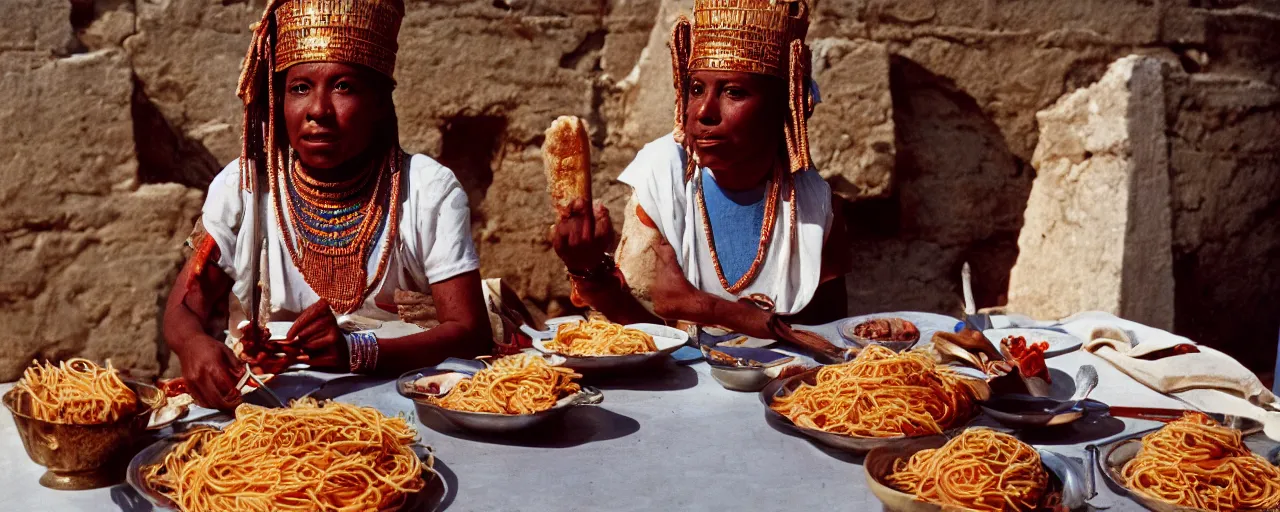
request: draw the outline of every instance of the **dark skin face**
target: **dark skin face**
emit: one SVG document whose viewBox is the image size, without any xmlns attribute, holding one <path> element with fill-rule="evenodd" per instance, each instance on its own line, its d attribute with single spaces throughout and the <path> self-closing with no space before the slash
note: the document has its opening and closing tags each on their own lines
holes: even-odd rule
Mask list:
<svg viewBox="0 0 1280 512">
<path fill-rule="evenodd" d="M 722 188 L 740 190 L 756 187 L 767 178 L 774 165 L 782 158 L 783 130 L 786 109 L 785 92 L 782 81 L 769 76 L 751 73 L 719 71 L 692 71 L 690 75 L 689 94 L 686 106 L 685 130 L 688 144 L 698 156 L 700 164 L 715 172 L 717 182 Z"/>
<path fill-rule="evenodd" d="M 282 112 L 289 143 L 296 150 L 303 165 L 321 179 L 341 180 L 346 174 L 344 167 L 358 160 L 372 144 L 377 134 L 376 129 L 388 121 L 391 115 L 390 82 L 376 72 L 360 66 L 338 63 L 305 63 L 290 67 L 284 72 Z"/>
</svg>

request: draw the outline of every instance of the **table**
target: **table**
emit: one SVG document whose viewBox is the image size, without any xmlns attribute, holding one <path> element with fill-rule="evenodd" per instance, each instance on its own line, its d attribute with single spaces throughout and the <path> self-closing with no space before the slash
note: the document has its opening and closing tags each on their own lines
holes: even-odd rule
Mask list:
<svg viewBox="0 0 1280 512">
<path fill-rule="evenodd" d="M 599 407 L 574 409 L 561 427 L 542 440 L 483 440 L 458 432 L 438 433 L 412 418 L 425 442 L 434 446 L 451 493 L 445 498 L 446 510 L 498 512 L 544 510 L 576 511 L 725 510 L 830 510 L 853 511 L 881 510 L 880 502 L 868 491 L 860 456 L 833 451 L 767 424 L 758 394 L 727 391 L 711 378 L 707 364 L 701 362 L 687 367 L 671 363 L 644 378 L 627 377 L 604 382 L 605 402 Z M 88 491 L 54 491 L 37 485 L 43 468 L 28 460 L 9 413 L 0 418 L 0 495 L 7 510 L 151 510 L 150 506 L 127 485 Z M 322 392 L 343 401 L 372 406 L 388 414 L 413 414 L 412 403 L 396 394 L 389 380 L 301 372 L 282 376 L 271 386 L 285 395 L 299 396 L 328 381 Z M 1124 376 L 1089 353 L 1077 352 L 1049 359 L 1055 377 L 1073 375 L 1081 363 L 1098 366 L 1102 383 L 1094 396 L 1103 402 L 1166 399 Z M 1067 439 L 1024 438 L 1036 445 L 1075 458 L 1084 458 L 1084 445 L 1119 434 L 1156 427 L 1154 422 L 1106 418 Z M 1100 480 L 1093 507 L 1118 511 L 1143 510 L 1136 503 L 1115 495 Z M 195 420 L 211 411 L 196 408 L 188 417 Z M 1 393 L 13 384 L 0 384 Z"/>
</svg>

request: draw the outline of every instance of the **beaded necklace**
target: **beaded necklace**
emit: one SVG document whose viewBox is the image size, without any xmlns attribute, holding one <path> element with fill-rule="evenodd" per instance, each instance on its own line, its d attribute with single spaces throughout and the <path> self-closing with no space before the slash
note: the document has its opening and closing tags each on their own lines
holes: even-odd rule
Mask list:
<svg viewBox="0 0 1280 512">
<path fill-rule="evenodd" d="M 705 193 L 699 176 L 697 203 L 701 214 L 702 222 L 712 262 L 718 278 L 723 288 L 731 294 L 736 294 L 751 284 L 762 269 L 776 222 L 776 209 L 781 196 L 782 181 L 786 178 L 789 201 L 791 206 L 790 219 L 793 230 L 796 224 L 796 214 L 795 193 L 792 174 L 781 172 L 781 167 L 775 167 L 774 175 L 766 192 L 765 212 L 760 234 L 760 240 L 756 255 L 747 271 L 734 283 L 729 283 L 724 273 L 715 245 L 713 232 L 705 201 Z"/>
<path fill-rule="evenodd" d="M 309 175 L 292 154 L 283 176 L 272 181 L 278 185 L 274 203 L 278 225 L 293 263 L 313 290 L 328 302 L 336 313 L 354 312 L 376 288 L 385 272 L 397 237 L 399 212 L 400 172 L 406 155 L 395 146 L 386 157 L 372 161 L 352 178 L 339 182 L 322 182 Z M 367 265 L 380 234 L 388 229 L 387 240 L 372 280 L 368 279 Z M 287 227 L 283 213 L 286 207 L 289 213 Z"/>
</svg>

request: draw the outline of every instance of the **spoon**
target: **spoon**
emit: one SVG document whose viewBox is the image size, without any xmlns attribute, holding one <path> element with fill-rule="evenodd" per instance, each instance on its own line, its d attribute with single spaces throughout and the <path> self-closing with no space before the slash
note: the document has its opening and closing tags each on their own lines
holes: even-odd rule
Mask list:
<svg viewBox="0 0 1280 512">
<path fill-rule="evenodd" d="M 1096 368 L 1094 366 L 1086 364 L 1081 366 L 1077 372 L 1075 379 L 1076 387 L 1075 392 L 1069 400 L 1062 403 L 1048 411 L 1050 414 L 1055 415 L 1077 408 L 1097 386 L 1099 378 Z"/>
<path fill-rule="evenodd" d="M 1074 461 L 1056 452 L 1044 450 L 1037 450 L 1041 456 L 1042 463 L 1057 475 L 1062 482 L 1062 504 L 1069 510 L 1075 510 L 1084 506 L 1087 499 L 1092 498 L 1090 484 L 1082 474 L 1081 464 Z"/>
</svg>

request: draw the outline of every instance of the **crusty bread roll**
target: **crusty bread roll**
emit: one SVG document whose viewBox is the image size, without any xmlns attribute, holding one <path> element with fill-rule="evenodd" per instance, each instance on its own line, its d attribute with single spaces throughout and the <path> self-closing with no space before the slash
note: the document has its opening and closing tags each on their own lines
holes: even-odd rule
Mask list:
<svg viewBox="0 0 1280 512">
<path fill-rule="evenodd" d="M 553 206 L 560 215 L 568 214 L 570 206 L 576 199 L 583 198 L 589 208 L 591 203 L 590 142 L 585 121 L 573 116 L 561 116 L 554 121 L 545 133 L 545 141 L 542 148 L 549 191 Z"/>
</svg>

